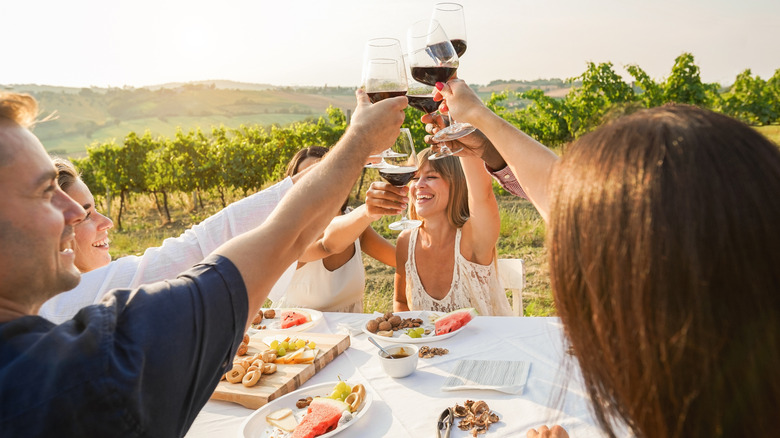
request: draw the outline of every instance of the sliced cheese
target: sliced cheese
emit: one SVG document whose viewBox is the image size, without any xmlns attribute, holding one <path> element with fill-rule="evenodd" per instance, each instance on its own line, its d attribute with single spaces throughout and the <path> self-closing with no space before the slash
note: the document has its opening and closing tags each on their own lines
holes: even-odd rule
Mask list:
<svg viewBox="0 0 780 438">
<path fill-rule="evenodd" d="M 266 416 L 266 421 L 273 426 L 277 427 L 287 432 L 292 432 L 298 424 L 293 413 L 291 409 L 284 408 L 274 412 Z"/>
</svg>

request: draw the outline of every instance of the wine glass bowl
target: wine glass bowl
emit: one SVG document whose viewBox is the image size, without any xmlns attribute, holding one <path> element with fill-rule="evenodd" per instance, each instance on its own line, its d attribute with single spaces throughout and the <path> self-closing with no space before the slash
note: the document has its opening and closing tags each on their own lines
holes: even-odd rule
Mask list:
<svg viewBox="0 0 780 438">
<path fill-rule="evenodd" d="M 460 59 L 466 51 L 467 45 L 465 18 L 463 6 L 457 3 L 449 2 L 443 2 L 435 4 L 432 19 L 437 20 L 446 32 L 449 37 L 452 44 L 456 51 Z"/>
<path fill-rule="evenodd" d="M 407 128 L 401 128 L 399 136 L 393 145 L 389 150 L 382 153 L 385 165 L 378 169 L 380 176 L 392 185 L 399 187 L 405 186 L 414 176 L 418 169 L 418 161 L 410 130 Z M 421 221 L 407 219 L 405 211 L 402 219 L 390 224 L 389 228 L 397 231 L 419 227 L 422 223 Z"/>
</svg>

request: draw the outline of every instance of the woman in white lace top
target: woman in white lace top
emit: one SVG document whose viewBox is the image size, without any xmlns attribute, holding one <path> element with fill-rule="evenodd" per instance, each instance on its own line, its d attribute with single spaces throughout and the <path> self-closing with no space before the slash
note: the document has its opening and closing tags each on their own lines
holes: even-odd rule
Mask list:
<svg viewBox="0 0 780 438">
<path fill-rule="evenodd" d="M 422 226 L 416 229 L 406 230 L 399 235 L 397 243 L 394 303 L 394 311 L 427 310 L 446 312 L 472 306 L 482 315 L 511 316 L 511 308 L 499 280 L 496 268 L 496 244 L 499 236 L 500 222 L 498 207 L 492 188 L 492 179 L 479 159 L 471 157 L 450 157 L 429 161 L 430 148 L 419 153 L 420 168 L 410 186 L 410 217 L 422 220 Z"/>
</svg>

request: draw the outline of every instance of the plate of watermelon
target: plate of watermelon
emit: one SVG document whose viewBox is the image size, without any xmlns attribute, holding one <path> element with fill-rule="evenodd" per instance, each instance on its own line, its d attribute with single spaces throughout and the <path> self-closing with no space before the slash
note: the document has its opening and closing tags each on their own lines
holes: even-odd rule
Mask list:
<svg viewBox="0 0 780 438">
<path fill-rule="evenodd" d="M 378 340 L 395 343 L 426 343 L 448 339 L 461 331 L 477 314 L 476 310 L 472 308 L 464 308 L 446 314 L 428 311 L 418 311 L 396 312 L 391 315 L 387 314 L 383 316 L 393 328 L 389 330 L 382 330 L 387 328 L 387 324 L 377 327 L 371 321 L 378 322 L 382 317 L 372 318 L 363 325 L 362 331 Z M 418 327 L 403 328 L 407 319 L 417 320 L 422 323 Z M 396 324 L 398 320 L 393 321 L 393 316 L 398 316 L 401 320 L 400 324 Z"/>
<path fill-rule="evenodd" d="M 281 308 L 275 310 L 275 314 L 274 318 L 264 320 L 265 329 L 282 330 L 292 332 L 301 332 L 306 331 L 312 328 L 321 320 L 323 316 L 321 312 L 313 309 L 293 308 Z"/>
<path fill-rule="evenodd" d="M 314 431 L 329 431 L 316 437 L 320 438 L 327 438 L 337 434 L 359 421 L 372 404 L 373 398 L 371 393 L 364 388 L 363 400 L 353 412 L 346 414 L 351 408 L 336 393 L 343 390 L 342 385 L 350 389 L 343 395 L 347 395 L 352 388 L 340 381 L 319 384 L 299 389 L 274 400 L 252 413 L 243 423 L 239 430 L 239 438 L 270 438 L 293 437 L 296 433 L 307 432 L 299 429 L 304 429 Z M 297 402 L 308 397 L 314 398 L 308 407 L 298 408 Z"/>
</svg>

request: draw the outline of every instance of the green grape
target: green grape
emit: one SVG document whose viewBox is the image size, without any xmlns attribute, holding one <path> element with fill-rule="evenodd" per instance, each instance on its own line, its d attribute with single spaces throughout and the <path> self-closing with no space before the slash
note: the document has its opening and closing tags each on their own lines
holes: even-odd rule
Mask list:
<svg viewBox="0 0 780 438">
<path fill-rule="evenodd" d="M 279 341 L 277 340 L 273 340 L 270 345 L 270 349 L 277 350 L 279 346 Z"/>
<path fill-rule="evenodd" d="M 282 357 L 280 356 L 284 356 L 287 352 L 287 350 L 283 347 L 279 347 L 277 351 L 277 356 Z"/>
<path fill-rule="evenodd" d="M 421 338 L 423 333 L 424 333 L 424 329 L 417 327 L 419 328 L 411 328 L 406 331 L 407 335 L 412 338 Z"/>
<path fill-rule="evenodd" d="M 303 339 L 298 339 L 295 343 L 296 349 L 299 349 L 304 347 L 306 343 Z"/>
<path fill-rule="evenodd" d="M 309 348 L 313 349 L 316 348 L 316 343 L 313 341 L 309 341 L 308 344 Z"/>
<path fill-rule="evenodd" d="M 282 343 L 281 341 L 281 348 L 285 349 L 286 350 L 290 349 L 289 343 L 287 341 L 283 341 Z"/>
</svg>

